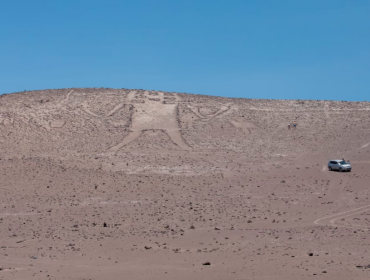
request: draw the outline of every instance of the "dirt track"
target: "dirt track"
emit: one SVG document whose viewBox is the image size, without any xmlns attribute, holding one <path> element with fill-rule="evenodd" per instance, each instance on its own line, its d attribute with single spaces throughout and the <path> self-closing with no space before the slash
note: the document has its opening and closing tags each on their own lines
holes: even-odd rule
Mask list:
<svg viewBox="0 0 370 280">
<path fill-rule="evenodd" d="M 19 93 L 0 96 L 0 191 L 0 279 L 289 279 L 370 279 L 370 253 L 369 248 L 370 213 L 369 188 L 370 166 L 370 102 L 305 101 L 232 99 L 207 96 L 138 90 L 90 89 L 62 89 Z M 326 168 L 327 160 L 345 157 L 354 165 L 351 173 L 329 172 Z M 297 122 L 299 127 L 288 129 L 287 124 Z"/>
</svg>

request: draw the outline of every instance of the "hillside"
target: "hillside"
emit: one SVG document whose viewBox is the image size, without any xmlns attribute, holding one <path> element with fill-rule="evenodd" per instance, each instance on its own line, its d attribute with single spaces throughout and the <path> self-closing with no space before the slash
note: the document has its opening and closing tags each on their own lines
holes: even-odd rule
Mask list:
<svg viewBox="0 0 370 280">
<path fill-rule="evenodd" d="M 367 239 L 370 227 L 370 102 L 237 99 L 169 92 L 116 89 L 80 88 L 36 91 L 0 95 L 0 189 L 2 193 L 0 200 L 0 279 L 80 279 L 131 279 L 304 279 L 316 275 L 323 279 L 370 279 L 370 265 Z M 326 167 L 328 159 L 349 159 L 354 169 L 351 173 L 329 172 Z M 288 124 L 298 125 L 289 129 Z"/>
</svg>

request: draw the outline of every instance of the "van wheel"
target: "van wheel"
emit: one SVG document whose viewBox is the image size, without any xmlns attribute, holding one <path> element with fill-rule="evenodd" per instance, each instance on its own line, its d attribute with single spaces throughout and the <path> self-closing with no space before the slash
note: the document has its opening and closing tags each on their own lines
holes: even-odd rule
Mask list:
<svg viewBox="0 0 370 280">
<path fill-rule="evenodd" d="M 343 169 L 341 168 L 338 170 L 341 172 L 343 172 Z"/>
<path fill-rule="evenodd" d="M 332 171 L 332 167 L 330 165 L 329 167 L 329 171 Z"/>
</svg>

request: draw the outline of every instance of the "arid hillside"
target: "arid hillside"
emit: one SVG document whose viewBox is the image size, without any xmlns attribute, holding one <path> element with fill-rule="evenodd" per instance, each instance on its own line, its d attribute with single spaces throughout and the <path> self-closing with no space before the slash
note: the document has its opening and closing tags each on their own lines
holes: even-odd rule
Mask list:
<svg viewBox="0 0 370 280">
<path fill-rule="evenodd" d="M 370 102 L 237 99 L 154 91 L 117 89 L 80 88 L 23 92 L 0 96 L 0 279 L 281 279 L 370 279 Z M 327 167 L 328 159 L 349 159 L 353 168 L 352 172 L 328 172 Z"/>
</svg>

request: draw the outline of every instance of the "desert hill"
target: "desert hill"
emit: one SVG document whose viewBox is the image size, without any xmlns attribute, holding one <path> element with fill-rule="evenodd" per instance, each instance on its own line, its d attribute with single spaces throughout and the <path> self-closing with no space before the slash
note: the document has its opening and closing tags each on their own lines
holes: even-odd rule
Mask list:
<svg viewBox="0 0 370 280">
<path fill-rule="evenodd" d="M 304 279 L 314 275 L 324 279 L 370 279 L 368 239 L 370 224 L 370 102 L 237 99 L 169 92 L 119 89 L 76 88 L 15 93 L 0 96 L 0 189 L 2 193 L 0 200 L 0 279 L 95 279 Z M 326 167 L 328 159 L 349 159 L 354 169 L 351 173 L 329 172 Z"/>
</svg>

